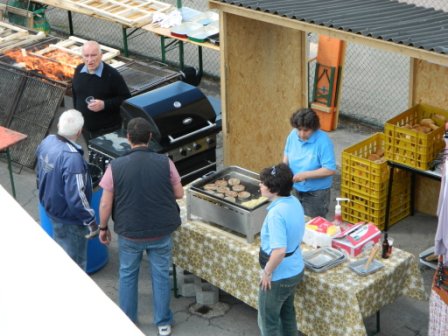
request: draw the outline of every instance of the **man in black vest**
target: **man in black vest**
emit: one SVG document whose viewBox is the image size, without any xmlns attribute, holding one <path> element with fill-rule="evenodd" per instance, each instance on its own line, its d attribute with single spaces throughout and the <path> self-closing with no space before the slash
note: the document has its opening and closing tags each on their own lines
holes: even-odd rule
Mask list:
<svg viewBox="0 0 448 336">
<path fill-rule="evenodd" d="M 127 137 L 131 147 L 131 151 L 123 156 L 111 161 L 99 185 L 104 189 L 100 205 L 100 241 L 105 244 L 109 244 L 111 240 L 111 235 L 108 229 L 108 220 L 111 215 L 114 221 L 114 231 L 118 236 L 120 266 L 119 275 L 119 305 L 132 321 L 137 322 L 138 284 L 138 275 L 143 252 L 147 252 L 152 283 L 154 322 L 158 327 L 160 335 L 170 335 L 173 316 L 169 306 L 170 302 L 170 291 L 169 272 L 172 248 L 171 233 L 180 225 L 181 221 L 176 199 L 181 199 L 184 193 L 179 174 L 171 160 L 165 155 L 152 152 L 148 147 L 151 136 L 151 130 L 149 122 L 142 118 L 135 118 L 129 121 L 127 129 Z"/>
</svg>

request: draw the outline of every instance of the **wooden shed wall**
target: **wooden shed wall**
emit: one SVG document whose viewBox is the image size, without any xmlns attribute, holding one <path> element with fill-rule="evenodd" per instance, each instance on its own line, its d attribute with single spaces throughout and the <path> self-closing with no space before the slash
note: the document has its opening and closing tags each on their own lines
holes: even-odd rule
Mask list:
<svg viewBox="0 0 448 336">
<path fill-rule="evenodd" d="M 223 105 L 225 112 L 223 117 L 224 147 L 224 165 L 237 165 L 255 171 L 281 161 L 285 139 L 290 129 L 289 118 L 294 110 L 307 105 L 307 84 L 305 32 L 226 13 L 223 13 L 222 22 L 224 32 L 222 50 L 222 65 L 221 84 L 225 101 Z"/>
<path fill-rule="evenodd" d="M 413 60 L 411 90 L 411 105 L 422 103 L 428 104 L 448 110 L 448 68 L 421 60 Z M 427 214 L 436 215 L 438 197 L 440 189 L 440 182 L 420 176 L 416 176 L 415 208 L 419 211 Z"/>
</svg>

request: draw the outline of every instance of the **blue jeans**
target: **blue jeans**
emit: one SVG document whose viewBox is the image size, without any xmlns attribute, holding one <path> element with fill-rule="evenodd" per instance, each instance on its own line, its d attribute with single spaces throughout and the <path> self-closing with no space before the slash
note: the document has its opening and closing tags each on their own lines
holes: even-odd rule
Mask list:
<svg viewBox="0 0 448 336">
<path fill-rule="evenodd" d="M 160 239 L 151 241 L 141 241 L 131 240 L 118 236 L 120 265 L 119 270 L 119 306 L 134 323 L 137 323 L 138 298 L 138 280 L 141 261 L 144 250 L 148 254 L 149 266 L 152 284 L 154 323 L 158 326 L 171 325 L 173 321 L 173 315 L 169 307 L 171 298 L 170 287 L 169 271 L 171 264 L 172 243 L 171 236 L 169 235 Z"/>
<path fill-rule="evenodd" d="M 298 332 L 297 328 L 296 315 L 294 305 L 294 296 L 298 283 L 302 280 L 304 272 L 303 271 L 296 276 L 276 281 L 271 281 L 271 290 L 259 290 L 258 313 L 258 323 L 260 330 L 261 336 L 297 336 Z"/>
<path fill-rule="evenodd" d="M 87 264 L 87 247 L 88 241 L 85 237 L 86 234 L 88 234 L 88 228 L 83 225 L 69 224 L 65 224 L 51 219 L 53 230 L 53 238 L 66 252 L 85 272 Z"/>
</svg>

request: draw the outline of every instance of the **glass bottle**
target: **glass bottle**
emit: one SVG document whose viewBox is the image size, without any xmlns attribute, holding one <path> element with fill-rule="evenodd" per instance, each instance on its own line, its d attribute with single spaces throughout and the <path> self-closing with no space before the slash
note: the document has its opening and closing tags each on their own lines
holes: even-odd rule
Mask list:
<svg viewBox="0 0 448 336">
<path fill-rule="evenodd" d="M 382 258 L 385 259 L 389 257 L 389 248 L 388 235 L 386 231 L 384 234 L 382 245 Z"/>
</svg>

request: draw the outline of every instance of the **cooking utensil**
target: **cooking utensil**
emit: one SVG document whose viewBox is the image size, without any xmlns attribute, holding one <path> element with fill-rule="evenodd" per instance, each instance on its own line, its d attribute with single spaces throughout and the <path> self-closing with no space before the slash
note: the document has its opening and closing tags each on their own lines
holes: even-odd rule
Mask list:
<svg viewBox="0 0 448 336">
<path fill-rule="evenodd" d="M 371 263 L 378 251 L 380 246 L 378 245 L 380 244 L 375 244 L 372 249 L 366 262 L 364 266 L 364 269 L 367 271 Z"/>
</svg>

